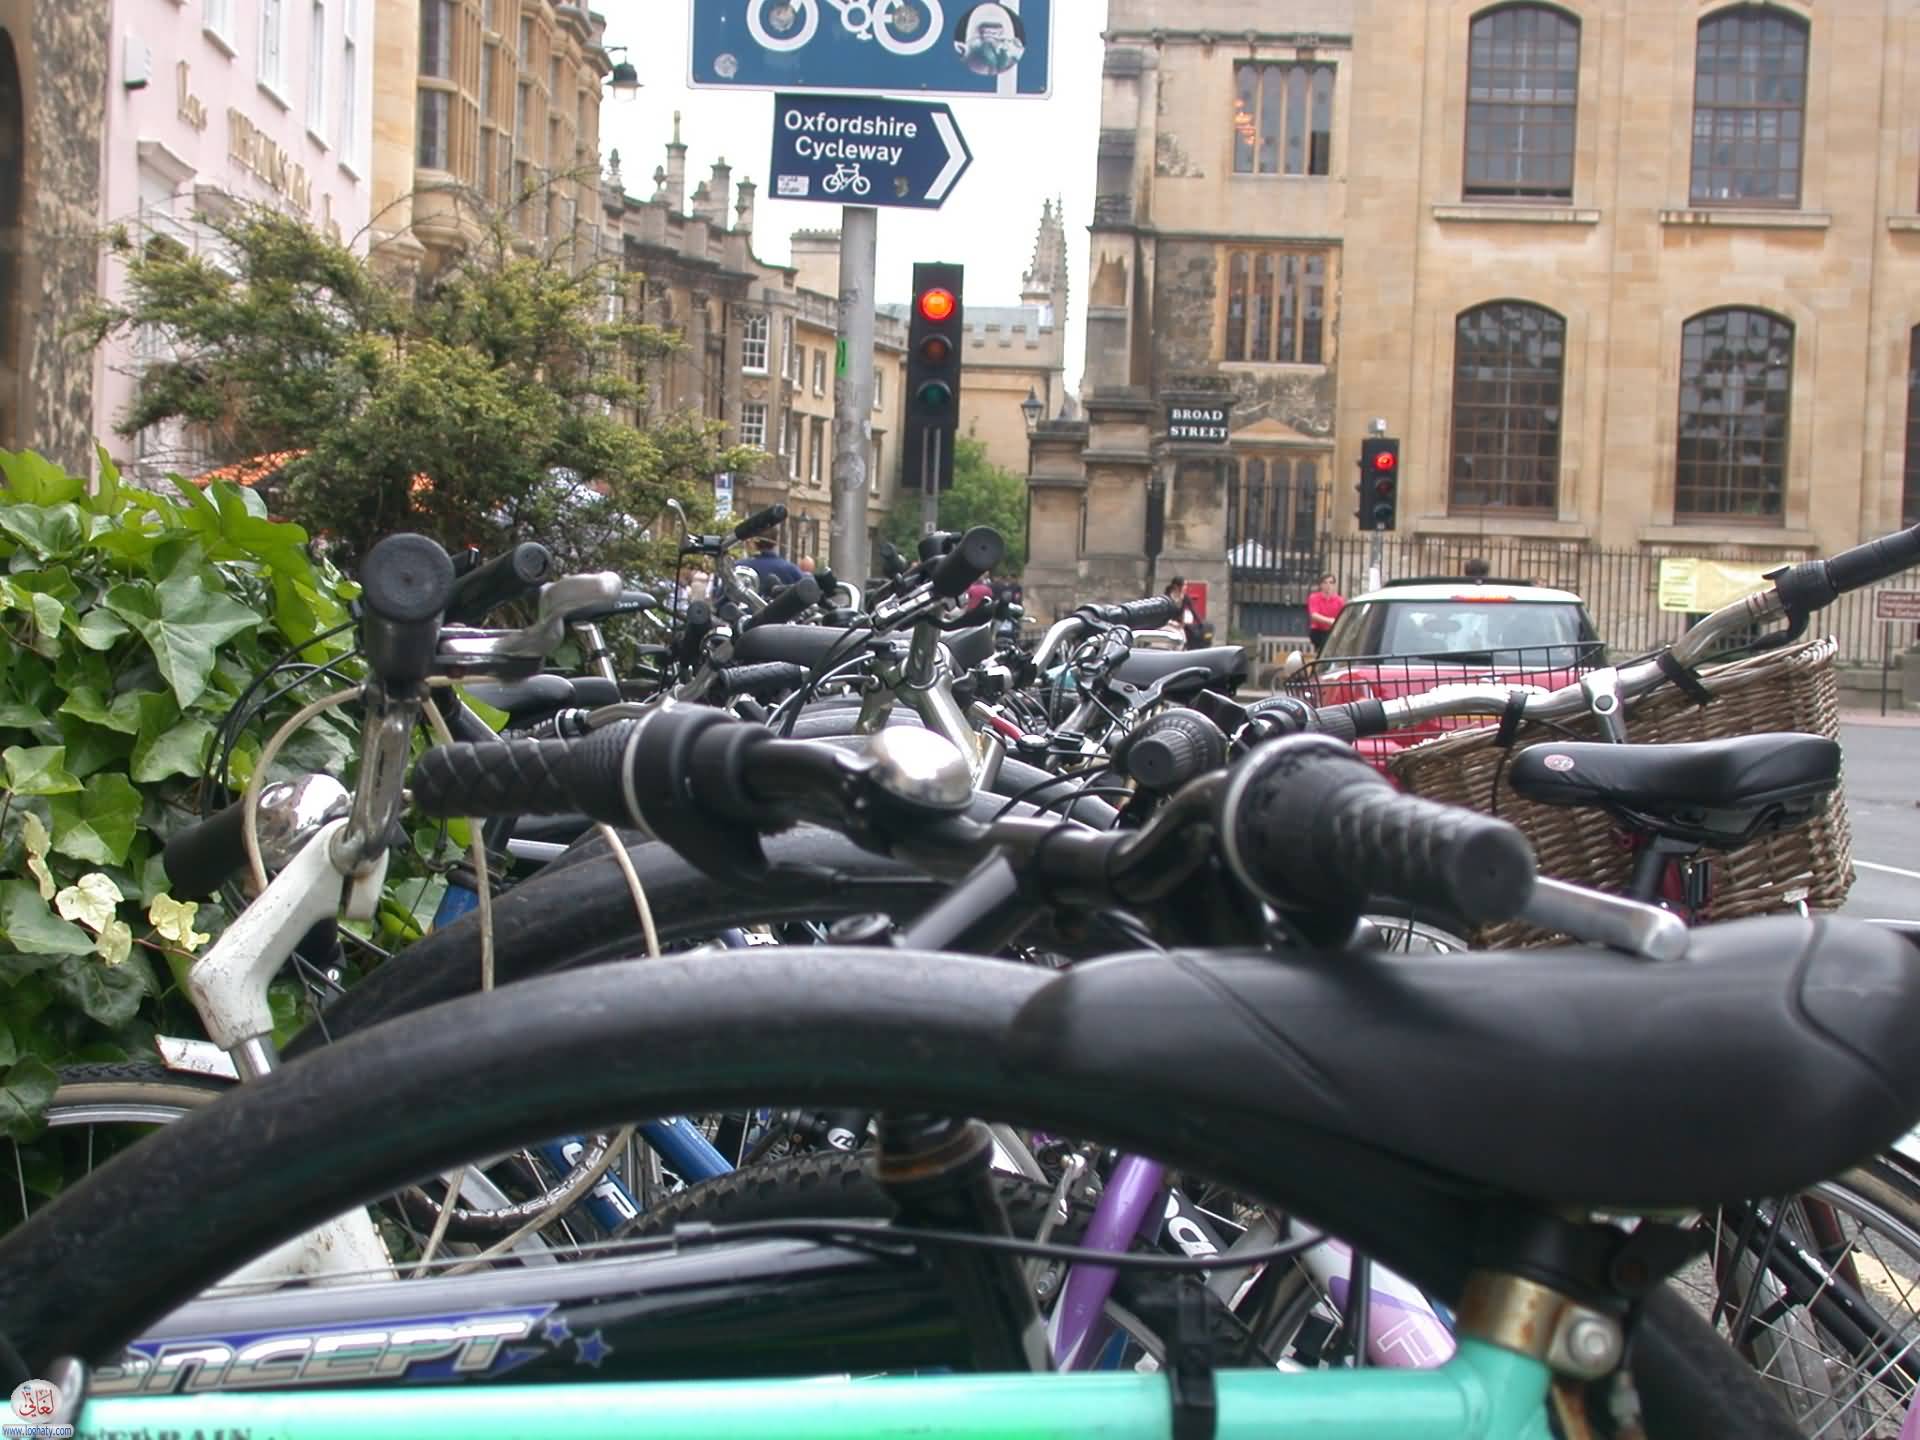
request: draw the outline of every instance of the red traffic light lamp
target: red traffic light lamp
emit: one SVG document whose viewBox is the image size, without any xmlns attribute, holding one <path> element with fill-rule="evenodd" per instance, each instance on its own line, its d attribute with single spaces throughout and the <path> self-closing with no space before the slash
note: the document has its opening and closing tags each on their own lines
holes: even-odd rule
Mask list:
<svg viewBox="0 0 1920 1440">
<path fill-rule="evenodd" d="M 943 324 L 953 316 L 958 304 L 955 296 L 950 290 L 940 287 L 933 287 L 921 293 L 918 304 L 920 312 L 932 324 Z"/>
<path fill-rule="evenodd" d="M 1360 461 L 1361 476 L 1360 491 L 1359 528 L 1364 531 L 1390 531 L 1396 529 L 1399 444 L 1398 439 L 1381 436 L 1372 436 L 1363 440 Z"/>
</svg>

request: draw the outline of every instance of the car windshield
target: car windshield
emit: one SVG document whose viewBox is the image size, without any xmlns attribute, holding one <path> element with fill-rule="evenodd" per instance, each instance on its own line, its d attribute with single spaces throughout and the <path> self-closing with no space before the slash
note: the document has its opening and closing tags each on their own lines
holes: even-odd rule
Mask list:
<svg viewBox="0 0 1920 1440">
<path fill-rule="evenodd" d="M 1518 661 L 1520 651 L 1531 664 L 1573 665 L 1595 638 L 1578 605 L 1534 602 L 1503 602 L 1395 599 L 1355 607 L 1342 617 L 1325 651 L 1327 659 L 1366 656 L 1456 656 L 1493 662 Z"/>
</svg>

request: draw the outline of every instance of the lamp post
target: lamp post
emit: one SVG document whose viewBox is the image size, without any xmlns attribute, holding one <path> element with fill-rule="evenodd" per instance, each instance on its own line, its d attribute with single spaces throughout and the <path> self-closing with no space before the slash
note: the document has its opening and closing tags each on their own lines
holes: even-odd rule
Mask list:
<svg viewBox="0 0 1920 1440">
<path fill-rule="evenodd" d="M 627 57 L 627 47 L 612 47 L 607 52 L 609 56 L 617 54 L 623 57 L 613 64 L 606 83 L 618 101 L 627 102 L 636 98 L 641 87 L 637 69 Z"/>
<path fill-rule="evenodd" d="M 1041 417 L 1044 407 L 1034 388 L 1030 386 L 1028 395 L 1020 406 L 1027 433 L 1031 436 Z"/>
</svg>

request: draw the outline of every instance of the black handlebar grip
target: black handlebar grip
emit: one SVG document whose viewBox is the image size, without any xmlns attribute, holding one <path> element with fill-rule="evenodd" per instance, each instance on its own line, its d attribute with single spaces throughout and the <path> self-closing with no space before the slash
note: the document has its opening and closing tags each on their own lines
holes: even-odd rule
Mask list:
<svg viewBox="0 0 1920 1440">
<path fill-rule="evenodd" d="M 1312 712 L 1310 728 L 1313 732 L 1330 736 L 1346 744 L 1351 744 L 1356 740 L 1385 734 L 1390 728 L 1383 703 L 1375 698 L 1333 706 L 1318 708 Z"/>
<path fill-rule="evenodd" d="M 414 764 L 409 783 L 416 808 L 432 817 L 580 814 L 608 823 L 631 826 L 641 823 L 628 807 L 625 763 L 636 721 L 621 721 L 575 741 L 530 739 L 440 746 L 425 751 Z"/>
<path fill-rule="evenodd" d="M 797 690 L 807 679 L 807 670 L 800 665 L 788 662 L 768 662 L 758 664 L 734 666 L 716 675 L 715 689 L 722 698 L 746 696 L 761 700 L 770 700 Z"/>
<path fill-rule="evenodd" d="M 949 599 L 958 597 L 971 585 L 1002 562 L 1006 549 L 1005 541 L 997 531 L 985 526 L 978 526 L 969 530 L 938 562 L 932 577 L 932 589 L 935 595 Z"/>
<path fill-rule="evenodd" d="M 787 519 L 788 511 L 784 504 L 776 503 L 740 521 L 731 532 L 734 540 L 743 541 L 782 524 Z"/>
<path fill-rule="evenodd" d="M 551 577 L 553 558 L 547 547 L 536 542 L 523 542 L 459 577 L 455 582 L 446 610 L 446 622 L 457 624 L 479 624 L 496 608 L 533 591 Z"/>
<path fill-rule="evenodd" d="M 677 656 L 680 664 L 690 669 L 698 665 L 702 658 L 704 644 L 713 627 L 712 607 L 706 599 L 688 601 Z"/>
<path fill-rule="evenodd" d="M 404 533 L 385 537 L 370 550 L 362 564 L 363 645 L 370 671 L 391 688 L 411 688 L 426 678 L 432 667 L 440 625 L 455 586 L 452 564 L 444 548 L 426 536 Z"/>
<path fill-rule="evenodd" d="M 1894 576 L 1920 563 L 1920 524 L 1840 552 L 1825 563 L 1835 594 L 1842 594 Z"/>
<path fill-rule="evenodd" d="M 1127 774 L 1144 788 L 1164 794 L 1178 788 L 1193 779 L 1226 765 L 1228 746 L 1226 734 L 1205 717 L 1192 710 L 1177 708 L 1168 710 L 1137 727 L 1126 740 L 1122 763 Z"/>
<path fill-rule="evenodd" d="M 1173 598 L 1164 596 L 1147 597 L 1103 608 L 1101 619 L 1136 630 L 1160 628 L 1175 618 L 1179 608 Z"/>
<path fill-rule="evenodd" d="M 803 576 L 800 580 L 784 589 L 760 612 L 745 623 L 743 630 L 765 625 L 785 623 L 819 601 L 821 592 L 817 583 L 812 576 Z"/>
<path fill-rule="evenodd" d="M 172 896 L 178 899 L 202 900 L 212 896 L 229 877 L 241 869 L 246 862 L 243 833 L 243 804 L 237 800 L 224 809 L 171 837 L 163 848 L 162 862 Z"/>
<path fill-rule="evenodd" d="M 1530 898 L 1536 873 L 1535 858 L 1523 835 L 1503 820 L 1401 793 L 1353 751 L 1327 735 L 1301 735 L 1264 744 L 1240 762 L 1222 797 L 1218 827 L 1225 859 L 1238 878 L 1260 897 L 1280 906 L 1343 906 L 1359 913 L 1373 897 L 1384 895 L 1484 924 L 1513 918 Z"/>
</svg>

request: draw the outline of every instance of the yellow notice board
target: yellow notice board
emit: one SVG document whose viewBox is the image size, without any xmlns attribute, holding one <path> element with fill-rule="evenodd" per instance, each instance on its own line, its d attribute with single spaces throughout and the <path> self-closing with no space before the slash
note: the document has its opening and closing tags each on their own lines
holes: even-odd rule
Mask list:
<svg viewBox="0 0 1920 1440">
<path fill-rule="evenodd" d="M 1708 559 L 1684 558 L 1663 558 L 1660 563 L 1658 586 L 1658 605 L 1661 610 L 1691 613 L 1710 612 L 1769 586 L 1762 567 L 1743 565 Z M 1766 569 L 1778 568 L 1771 564 Z"/>
</svg>

